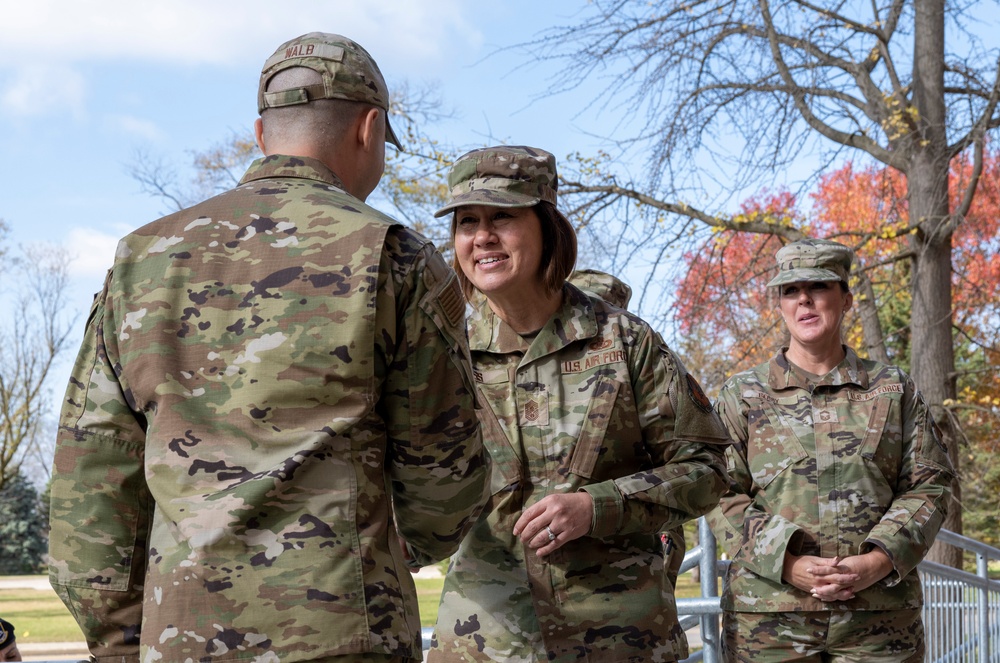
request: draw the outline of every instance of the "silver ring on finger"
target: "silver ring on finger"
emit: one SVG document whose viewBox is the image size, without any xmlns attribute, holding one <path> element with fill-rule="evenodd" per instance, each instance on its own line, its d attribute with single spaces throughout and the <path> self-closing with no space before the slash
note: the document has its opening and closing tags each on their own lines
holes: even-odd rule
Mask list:
<svg viewBox="0 0 1000 663">
<path fill-rule="evenodd" d="M 553 532 L 549 526 L 548 525 L 544 527 L 550 542 L 555 540 L 557 535 Z"/>
</svg>

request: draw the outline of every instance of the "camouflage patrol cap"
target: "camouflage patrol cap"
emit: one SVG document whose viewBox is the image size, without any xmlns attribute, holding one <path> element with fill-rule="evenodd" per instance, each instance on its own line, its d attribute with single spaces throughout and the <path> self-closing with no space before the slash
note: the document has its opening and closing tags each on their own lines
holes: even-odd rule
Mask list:
<svg viewBox="0 0 1000 663">
<path fill-rule="evenodd" d="M 853 251 L 840 243 L 830 240 L 812 238 L 795 241 L 784 246 L 776 252 L 779 272 L 766 286 L 771 287 L 795 282 L 838 281 L 847 282 L 853 260 Z"/>
<path fill-rule="evenodd" d="M 587 269 L 573 271 L 567 280 L 572 284 L 584 291 L 594 295 L 619 308 L 626 309 L 630 300 L 632 292 L 630 286 L 614 276 L 600 271 Z"/>
<path fill-rule="evenodd" d="M 317 99 L 340 99 L 367 103 L 386 111 L 386 141 L 403 149 L 388 120 L 390 100 L 386 83 L 375 61 L 365 49 L 349 38 L 331 33 L 311 32 L 284 43 L 269 57 L 263 66 L 258 88 L 258 113 L 266 109 L 304 104 Z M 269 92 L 266 87 L 275 74 L 292 67 L 304 67 L 314 70 L 322 76 L 323 83 Z"/>
<path fill-rule="evenodd" d="M 470 151 L 458 158 L 449 172 L 448 183 L 452 200 L 433 215 L 438 218 L 458 207 L 465 205 L 482 205 L 498 207 L 531 207 L 543 200 L 556 205 L 557 173 L 555 155 L 540 149 L 524 146 L 497 146 Z"/>
</svg>

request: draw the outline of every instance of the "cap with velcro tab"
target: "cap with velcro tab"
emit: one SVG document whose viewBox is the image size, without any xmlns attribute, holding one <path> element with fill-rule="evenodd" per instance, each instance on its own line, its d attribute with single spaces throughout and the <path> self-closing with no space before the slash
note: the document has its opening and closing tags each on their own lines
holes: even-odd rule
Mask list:
<svg viewBox="0 0 1000 663">
<path fill-rule="evenodd" d="M 386 141 L 401 149 L 401 145 L 389 122 L 390 99 L 386 83 L 375 61 L 365 49 L 349 38 L 331 33 L 311 32 L 284 43 L 267 60 L 263 66 L 258 88 L 258 112 L 262 113 L 265 109 L 305 104 L 318 99 L 338 99 L 368 103 L 386 111 Z M 323 83 L 280 90 L 268 90 L 268 84 L 277 73 L 293 67 L 306 67 L 320 74 Z"/>
</svg>

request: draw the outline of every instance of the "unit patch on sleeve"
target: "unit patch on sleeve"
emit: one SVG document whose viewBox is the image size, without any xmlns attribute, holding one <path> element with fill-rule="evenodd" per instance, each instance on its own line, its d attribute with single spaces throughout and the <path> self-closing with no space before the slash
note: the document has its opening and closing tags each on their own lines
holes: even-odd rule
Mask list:
<svg viewBox="0 0 1000 663">
<path fill-rule="evenodd" d="M 704 392 L 695 378 L 689 372 L 686 377 L 689 395 L 693 403 L 702 411 L 708 413 L 712 411 L 712 404 L 710 400 Z"/>
</svg>

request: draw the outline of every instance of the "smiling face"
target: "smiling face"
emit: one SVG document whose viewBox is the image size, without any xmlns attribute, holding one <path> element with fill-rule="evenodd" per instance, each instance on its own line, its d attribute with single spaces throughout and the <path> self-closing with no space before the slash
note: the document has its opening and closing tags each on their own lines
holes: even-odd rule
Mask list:
<svg viewBox="0 0 1000 663">
<path fill-rule="evenodd" d="M 853 300 L 852 294 L 843 290 L 837 281 L 824 281 L 812 282 L 800 281 L 780 285 L 780 310 L 791 337 L 790 350 L 807 349 L 813 354 L 839 353 L 841 349 L 841 324 L 845 314 L 851 307 Z"/>
<path fill-rule="evenodd" d="M 457 261 L 468 280 L 492 301 L 500 303 L 522 300 L 525 304 L 536 296 L 544 297 L 546 293 L 541 278 L 543 242 L 540 220 L 532 207 L 507 208 L 469 204 L 456 209 L 454 241 Z"/>
</svg>

